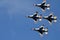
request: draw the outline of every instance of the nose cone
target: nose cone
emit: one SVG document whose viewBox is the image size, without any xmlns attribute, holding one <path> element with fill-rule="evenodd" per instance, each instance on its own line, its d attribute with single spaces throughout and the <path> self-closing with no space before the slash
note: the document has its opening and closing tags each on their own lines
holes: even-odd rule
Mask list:
<svg viewBox="0 0 60 40">
<path fill-rule="evenodd" d="M 38 11 L 35 12 L 38 13 Z"/>
<path fill-rule="evenodd" d="M 31 18 L 33 16 L 28 16 L 28 18 Z"/>
<path fill-rule="evenodd" d="M 29 15 L 28 18 L 30 17 Z"/>
<path fill-rule="evenodd" d="M 38 6 L 35 4 L 33 4 L 33 6 Z"/>
<path fill-rule="evenodd" d="M 26 18 L 30 18 L 30 16 L 25 16 Z"/>
<path fill-rule="evenodd" d="M 32 28 L 32 30 L 35 30 L 35 28 Z"/>
</svg>

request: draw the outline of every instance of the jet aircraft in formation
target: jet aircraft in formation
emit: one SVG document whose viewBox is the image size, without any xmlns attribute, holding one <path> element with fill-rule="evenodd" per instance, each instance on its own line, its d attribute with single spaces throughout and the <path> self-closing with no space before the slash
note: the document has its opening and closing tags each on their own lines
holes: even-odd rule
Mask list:
<svg viewBox="0 0 60 40">
<path fill-rule="evenodd" d="M 50 4 L 46 4 L 46 0 L 45 0 L 40 4 L 34 4 L 34 6 L 39 7 L 43 10 L 41 11 L 45 11 L 46 7 L 48 9 L 50 9 Z"/>
<path fill-rule="evenodd" d="M 49 21 L 49 23 L 52 23 L 52 21 L 57 22 L 57 17 L 55 16 L 51 13 L 49 16 L 44 16 L 43 19 L 45 19 Z"/>
<path fill-rule="evenodd" d="M 40 21 L 43 19 L 49 20 L 48 21 L 51 25 L 52 21 L 57 22 L 57 17 L 55 16 L 51 13 L 50 12 L 49 16 L 42 16 L 42 13 L 39 17 L 38 14 L 38 12 L 36 11 L 37 12 L 33 15 L 29 15 L 28 18 L 31 18 L 35 21 L 33 22 L 37 22 L 39 18 L 39 22 Z"/>
<path fill-rule="evenodd" d="M 44 25 L 43 25 L 38 28 L 32 28 L 32 30 L 37 31 L 42 37 L 43 35 L 44 34 L 48 34 L 48 28 L 44 28 Z"/>
<path fill-rule="evenodd" d="M 33 14 L 35 15 L 29 15 L 28 18 L 31 18 L 35 21 L 33 22 L 37 22 L 39 18 L 40 22 L 42 20 L 42 16 L 39 16 L 37 11 Z"/>
<path fill-rule="evenodd" d="M 44 19 L 48 20 L 50 24 L 53 22 L 57 22 L 57 17 L 55 16 L 51 13 L 50 12 L 49 16 L 42 16 L 42 14 L 40 15 L 39 16 L 37 10 L 33 15 L 29 15 L 28 18 L 32 18 L 34 21 L 35 22 L 39 21 L 38 20 L 42 21 L 40 20 Z M 43 11 L 47 10 L 45 9 L 50 9 L 50 4 L 46 4 L 46 0 L 45 0 L 40 4 L 34 4 L 34 6 L 40 7 L 42 10 Z M 44 25 L 43 25 L 38 28 L 33 28 L 33 30 L 39 32 L 40 36 L 41 35 L 45 34 L 43 33 L 48 34 L 48 28 L 44 28 Z"/>
</svg>

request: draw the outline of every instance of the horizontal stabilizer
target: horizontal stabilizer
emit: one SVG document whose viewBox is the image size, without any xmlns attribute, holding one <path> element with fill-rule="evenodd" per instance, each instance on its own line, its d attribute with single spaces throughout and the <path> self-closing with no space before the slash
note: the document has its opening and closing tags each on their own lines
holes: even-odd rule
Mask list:
<svg viewBox="0 0 60 40">
<path fill-rule="evenodd" d="M 42 19 L 39 19 L 39 21 L 42 21 Z"/>
<path fill-rule="evenodd" d="M 47 4 L 47 8 L 49 11 L 50 7 L 50 4 Z"/>
<path fill-rule="evenodd" d="M 56 15 L 55 17 L 54 15 L 54 19 L 57 19 Z"/>
<path fill-rule="evenodd" d="M 57 20 L 54 20 L 54 22 L 57 22 Z"/>
<path fill-rule="evenodd" d="M 45 32 L 45 34 L 48 34 L 48 32 Z"/>
<path fill-rule="evenodd" d="M 50 7 L 50 4 L 47 4 L 48 7 Z"/>
<path fill-rule="evenodd" d="M 46 8 L 49 10 L 50 10 L 50 7 Z"/>
<path fill-rule="evenodd" d="M 48 31 L 47 27 L 45 30 L 46 31 Z"/>
</svg>

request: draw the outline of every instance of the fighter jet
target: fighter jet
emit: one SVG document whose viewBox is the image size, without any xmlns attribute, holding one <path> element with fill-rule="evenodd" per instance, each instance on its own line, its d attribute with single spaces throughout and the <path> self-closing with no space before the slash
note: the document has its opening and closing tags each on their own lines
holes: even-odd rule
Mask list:
<svg viewBox="0 0 60 40">
<path fill-rule="evenodd" d="M 42 20 L 42 16 L 40 16 L 42 15 L 38 16 L 38 12 L 36 11 L 34 15 L 27 16 L 29 17 L 27 18 L 31 18 L 35 21 L 33 22 L 37 22 L 39 18 L 40 22 Z"/>
<path fill-rule="evenodd" d="M 54 16 L 51 12 L 49 16 L 45 16 L 42 18 L 48 20 L 51 25 L 52 21 L 57 22 L 57 18 L 58 17 Z"/>
<path fill-rule="evenodd" d="M 33 28 L 32 30 L 39 32 L 39 33 L 42 37 L 44 33 L 47 34 L 48 34 L 48 28 L 44 28 L 44 25 L 43 25 L 38 28 Z"/>
<path fill-rule="evenodd" d="M 46 4 L 46 0 L 45 0 L 41 3 L 43 4 L 35 4 L 33 5 L 39 7 L 43 10 L 41 11 L 45 11 L 46 7 L 48 9 L 50 9 L 50 4 Z"/>
</svg>

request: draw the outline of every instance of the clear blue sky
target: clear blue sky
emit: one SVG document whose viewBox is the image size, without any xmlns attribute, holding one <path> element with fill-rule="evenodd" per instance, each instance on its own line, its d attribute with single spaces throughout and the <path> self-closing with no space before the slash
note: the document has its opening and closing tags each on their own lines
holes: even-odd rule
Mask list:
<svg viewBox="0 0 60 40">
<path fill-rule="evenodd" d="M 42 2 L 44 0 L 0 0 L 0 40 L 60 40 L 60 20 L 59 22 L 60 14 L 60 0 L 47 0 L 47 3 L 50 3 L 51 7 L 51 9 L 50 10 L 46 10 L 46 12 L 42 12 L 40 8 L 34 7 L 33 4 L 37 4 Z M 41 22 L 37 22 L 36 25 L 33 20 L 25 17 L 26 16 L 33 14 L 34 14 L 35 11 L 38 11 L 40 13 L 38 14 L 49 15 L 49 13 L 53 12 L 55 16 L 56 15 L 58 18 L 58 19 L 57 23 L 53 23 L 51 26 L 46 19 L 45 22 L 43 19 Z M 34 28 L 40 26 L 38 25 L 43 25 L 41 24 L 45 24 L 45 27 L 48 27 L 48 32 L 49 30 L 48 35 L 44 35 L 42 39 L 39 34 L 37 33 L 39 32 L 32 31 L 31 28 Z"/>
</svg>

